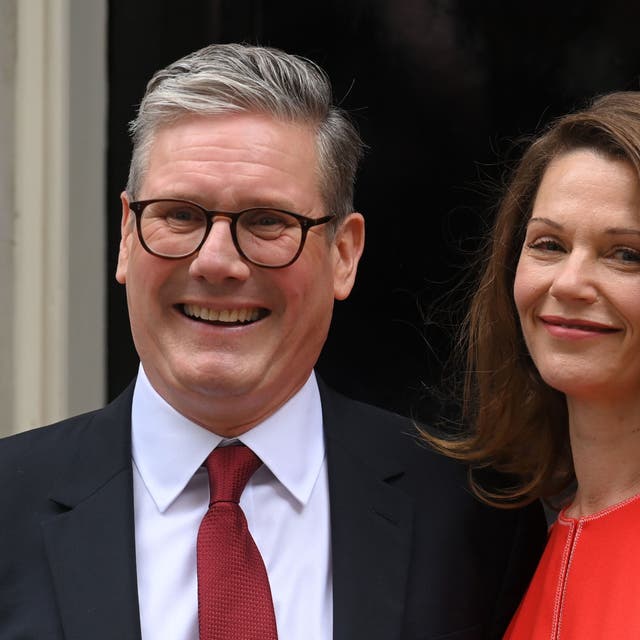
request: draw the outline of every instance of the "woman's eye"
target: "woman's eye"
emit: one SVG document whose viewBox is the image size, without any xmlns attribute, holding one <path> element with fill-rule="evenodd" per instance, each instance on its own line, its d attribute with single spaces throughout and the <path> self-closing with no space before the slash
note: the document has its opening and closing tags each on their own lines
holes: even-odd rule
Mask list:
<svg viewBox="0 0 640 640">
<path fill-rule="evenodd" d="M 527 244 L 528 248 L 540 251 L 556 252 L 557 251 L 564 251 L 563 247 L 558 241 L 551 239 L 547 239 L 543 238 L 538 240 L 533 241 Z"/>
<path fill-rule="evenodd" d="M 614 250 L 611 255 L 616 259 L 626 263 L 640 263 L 640 252 L 636 250 L 626 247 L 622 247 Z"/>
</svg>

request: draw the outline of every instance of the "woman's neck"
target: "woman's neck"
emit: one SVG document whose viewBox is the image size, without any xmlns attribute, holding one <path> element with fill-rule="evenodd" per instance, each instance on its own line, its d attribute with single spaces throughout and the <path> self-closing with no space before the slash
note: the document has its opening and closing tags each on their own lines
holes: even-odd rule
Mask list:
<svg viewBox="0 0 640 640">
<path fill-rule="evenodd" d="M 598 402 L 590 399 L 584 400 L 568 399 L 569 427 L 572 452 L 578 487 L 575 498 L 567 513 L 570 517 L 580 517 L 593 514 L 640 493 L 640 397 L 631 402 Z"/>
</svg>

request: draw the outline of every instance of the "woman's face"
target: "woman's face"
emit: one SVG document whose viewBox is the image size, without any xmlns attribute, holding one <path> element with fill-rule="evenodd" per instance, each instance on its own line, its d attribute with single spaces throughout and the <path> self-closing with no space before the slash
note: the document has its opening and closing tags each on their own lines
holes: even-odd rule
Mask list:
<svg viewBox="0 0 640 640">
<path fill-rule="evenodd" d="M 631 164 L 587 149 L 578 149 L 559 156 L 551 162 L 544 175 L 536 196 L 516 271 L 514 295 L 525 340 L 532 358 L 542 377 L 549 385 L 571 397 L 583 397 L 595 400 L 636 399 L 640 403 L 640 186 L 637 174 Z"/>
</svg>

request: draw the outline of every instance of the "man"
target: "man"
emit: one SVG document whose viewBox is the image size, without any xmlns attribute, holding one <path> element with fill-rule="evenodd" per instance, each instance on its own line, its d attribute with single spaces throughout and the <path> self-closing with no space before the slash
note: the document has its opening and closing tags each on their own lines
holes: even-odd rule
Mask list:
<svg viewBox="0 0 640 640">
<path fill-rule="evenodd" d="M 122 196 L 122 233 L 116 277 L 126 287 L 132 334 L 142 364 L 135 382 L 107 408 L 5 440 L 0 448 L 1 489 L 0 632 L 2 638 L 128 639 L 265 638 L 330 640 L 499 637 L 523 593 L 544 541 L 544 522 L 538 508 L 500 512 L 482 506 L 465 490 L 465 469 L 417 445 L 411 421 L 340 396 L 315 377 L 313 369 L 328 332 L 334 300 L 349 296 L 364 243 L 364 218 L 353 210 L 353 184 L 362 142 L 346 115 L 332 105 L 326 76 L 311 62 L 269 48 L 214 44 L 159 71 L 150 82 L 133 126 L 134 148 L 128 185 Z M 213 497 L 222 481 L 211 460 L 240 452 L 262 464 L 239 489 L 241 510 L 232 505 L 246 551 L 237 551 L 235 538 L 213 507 L 237 499 Z M 255 627 L 259 609 L 270 627 Z"/>
</svg>

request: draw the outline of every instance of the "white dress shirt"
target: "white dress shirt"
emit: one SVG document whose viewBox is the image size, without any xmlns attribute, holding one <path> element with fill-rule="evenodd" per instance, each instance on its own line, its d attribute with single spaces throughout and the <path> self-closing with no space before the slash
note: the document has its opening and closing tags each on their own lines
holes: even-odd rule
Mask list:
<svg viewBox="0 0 640 640">
<path fill-rule="evenodd" d="M 328 483 L 323 434 L 321 404 L 316 380 L 313 373 L 302 389 L 272 416 L 238 438 L 258 455 L 264 463 L 249 481 L 240 500 L 250 530 L 265 562 L 273 597 L 279 640 L 330 640 L 332 635 L 332 588 Z M 224 440 L 190 421 L 173 409 L 154 391 L 140 366 L 133 399 L 132 416 L 132 446 L 136 557 L 142 640 L 198 640 L 196 545 L 198 526 L 208 507 L 209 493 L 207 472 L 202 465 L 208 454 Z"/>
</svg>

